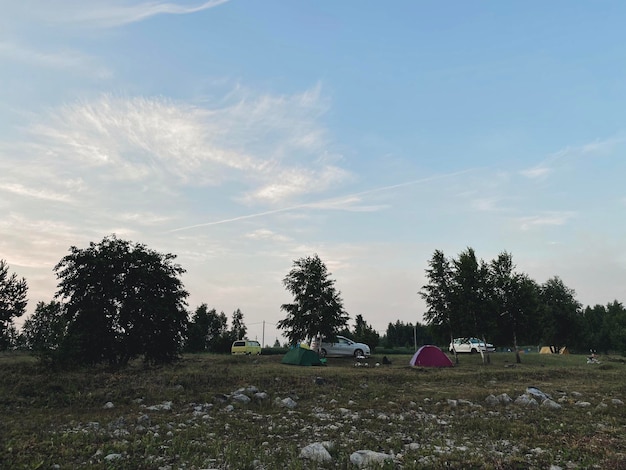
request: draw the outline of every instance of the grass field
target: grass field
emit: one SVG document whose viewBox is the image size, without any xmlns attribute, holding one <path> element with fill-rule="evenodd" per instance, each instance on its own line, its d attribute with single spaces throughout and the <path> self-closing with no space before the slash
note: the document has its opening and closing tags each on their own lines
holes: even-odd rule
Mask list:
<svg viewBox="0 0 626 470">
<path fill-rule="evenodd" d="M 30 356 L 14 354 L 0 355 L 0 469 L 59 469 L 82 468 L 111 469 L 271 469 L 356 468 L 350 458 L 355 451 L 368 450 L 388 454 L 381 468 L 526 469 L 573 468 L 626 469 L 626 366 L 620 357 L 600 357 L 601 364 L 587 364 L 584 356 L 523 355 L 523 363 L 517 366 L 511 353 L 495 353 L 491 365 L 482 366 L 479 355 L 463 356 L 459 365 L 451 369 L 408 368 L 409 356 L 393 356 L 391 367 L 373 366 L 380 358 L 370 358 L 368 367 L 356 367 L 350 359 L 329 359 L 327 367 L 299 367 L 280 364 L 281 356 L 239 357 L 211 355 L 187 355 L 177 365 L 148 369 L 138 362 L 123 370 L 46 371 Z M 549 394 L 561 408 L 485 402 L 487 397 L 506 394 L 515 401 L 530 386 Z M 325 441 L 331 460 L 322 464 L 299 456 L 304 446 Z"/>
</svg>

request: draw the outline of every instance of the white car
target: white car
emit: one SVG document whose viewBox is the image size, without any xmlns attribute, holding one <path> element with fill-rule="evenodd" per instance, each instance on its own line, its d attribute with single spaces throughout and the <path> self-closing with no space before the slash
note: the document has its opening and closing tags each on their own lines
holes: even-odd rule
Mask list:
<svg viewBox="0 0 626 470">
<path fill-rule="evenodd" d="M 363 343 L 355 342 L 343 336 L 336 336 L 335 342 L 328 342 L 324 340 L 322 342 L 319 351 L 319 355 L 322 357 L 332 356 L 339 357 L 349 356 L 354 357 L 370 357 L 370 347 Z M 313 351 L 318 351 L 317 341 L 314 339 L 310 346 Z"/>
<path fill-rule="evenodd" d="M 488 343 L 485 344 L 483 341 L 476 338 L 456 338 L 449 346 L 449 351 L 453 354 L 455 350 L 457 353 L 477 353 L 481 351 L 486 352 L 495 352 L 495 348 L 492 344 Z"/>
</svg>

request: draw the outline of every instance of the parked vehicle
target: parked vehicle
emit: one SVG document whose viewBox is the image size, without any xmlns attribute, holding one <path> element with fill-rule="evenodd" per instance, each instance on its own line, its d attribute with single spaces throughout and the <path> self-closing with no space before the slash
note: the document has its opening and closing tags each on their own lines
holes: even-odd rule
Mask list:
<svg viewBox="0 0 626 470">
<path fill-rule="evenodd" d="M 487 343 L 485 344 L 482 340 L 475 338 L 456 338 L 449 346 L 449 351 L 453 354 L 455 350 L 457 353 L 477 353 L 481 351 L 486 352 L 495 352 L 495 348 L 493 344 Z"/>
<path fill-rule="evenodd" d="M 319 350 L 319 355 L 322 357 L 332 356 L 339 357 L 345 357 L 349 356 L 358 357 L 370 357 L 370 347 L 363 343 L 354 342 L 350 339 L 343 336 L 336 336 L 335 341 L 334 342 L 330 342 L 325 339 L 321 342 L 320 348 L 318 350 L 318 342 L 315 338 L 312 342 L 310 346 L 312 350 L 317 351 Z"/>
<path fill-rule="evenodd" d="M 258 341 L 244 339 L 240 340 L 234 341 L 231 347 L 231 354 L 259 355 L 261 354 L 262 347 Z"/>
</svg>

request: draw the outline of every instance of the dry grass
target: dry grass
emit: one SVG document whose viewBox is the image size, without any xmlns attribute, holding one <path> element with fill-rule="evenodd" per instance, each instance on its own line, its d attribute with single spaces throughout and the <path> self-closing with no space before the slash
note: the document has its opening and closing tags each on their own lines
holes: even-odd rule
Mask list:
<svg viewBox="0 0 626 470">
<path fill-rule="evenodd" d="M 353 468 L 349 455 L 364 448 L 393 455 L 383 468 L 481 468 L 490 469 L 563 467 L 615 469 L 626 468 L 625 407 L 615 400 L 626 401 L 623 360 L 603 357 L 599 365 L 587 365 L 584 356 L 559 356 L 525 355 L 521 365 L 514 365 L 513 354 L 492 354 L 492 365 L 482 366 L 479 356 L 462 356 L 460 365 L 452 369 L 418 369 L 407 367 L 409 356 L 392 357 L 392 367 L 373 367 L 376 359 L 369 360 L 370 367 L 354 367 L 352 360 L 330 359 L 327 367 L 301 367 L 280 365 L 281 356 L 239 357 L 193 354 L 174 366 L 148 369 L 137 363 L 124 370 L 47 371 L 27 355 L 0 355 L 0 468 L 59 468 L 198 469 L 205 468 L 256 469 Z M 561 399 L 562 408 L 554 411 L 510 405 L 486 406 L 485 397 L 505 393 L 515 399 L 531 385 Z M 331 441 L 333 462 L 324 466 L 299 458 L 300 450 L 309 443 Z M 232 399 L 235 390 L 252 386 L 268 395 L 243 404 Z M 278 403 L 289 396 L 298 404 L 292 410 Z"/>
</svg>

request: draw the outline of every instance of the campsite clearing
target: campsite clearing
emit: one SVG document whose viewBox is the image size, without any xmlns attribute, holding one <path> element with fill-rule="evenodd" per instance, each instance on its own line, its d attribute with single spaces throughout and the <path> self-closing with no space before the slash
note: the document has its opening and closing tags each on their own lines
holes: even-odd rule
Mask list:
<svg viewBox="0 0 626 470">
<path fill-rule="evenodd" d="M 371 450 L 389 456 L 383 468 L 420 469 L 424 468 L 544 469 L 549 467 L 618 469 L 626 467 L 626 407 L 626 384 L 623 379 L 626 367 L 622 358 L 601 356 L 601 364 L 586 364 L 586 356 L 525 354 L 518 366 L 512 353 L 493 353 L 491 365 L 483 366 L 479 355 L 465 355 L 454 368 L 409 367 L 410 356 L 391 356 L 393 365 L 374 367 L 383 357 L 370 357 L 368 367 L 354 367 L 353 359 L 329 359 L 325 367 L 301 367 L 281 364 L 282 356 L 189 355 L 173 367 L 147 368 L 138 362 L 123 370 L 47 371 L 26 355 L 0 355 L 0 468 L 65 468 L 86 467 L 100 469 L 204 468 L 257 469 L 355 468 L 349 461 L 358 450 Z M 506 394 L 514 400 L 529 390 L 550 395 L 560 408 L 488 401 Z M 307 445 L 331 442 L 330 462 L 323 464 L 301 459 L 301 452 Z"/>
</svg>

